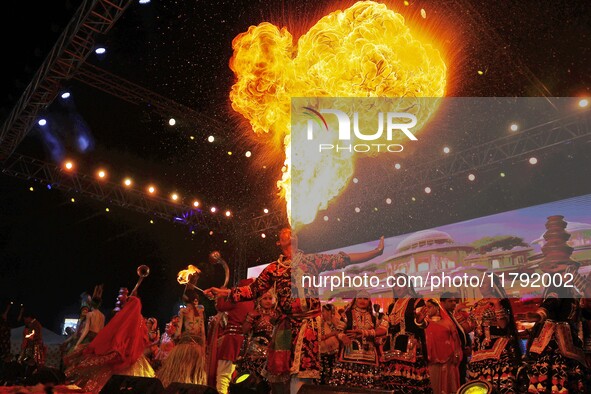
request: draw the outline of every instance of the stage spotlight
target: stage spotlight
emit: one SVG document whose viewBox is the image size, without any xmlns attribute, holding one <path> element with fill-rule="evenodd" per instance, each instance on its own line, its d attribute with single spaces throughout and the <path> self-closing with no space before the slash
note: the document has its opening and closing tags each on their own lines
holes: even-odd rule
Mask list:
<svg viewBox="0 0 591 394">
<path fill-rule="evenodd" d="M 485 381 L 474 381 L 463 384 L 456 393 L 461 394 L 493 394 L 493 387 L 489 382 Z"/>
<path fill-rule="evenodd" d="M 66 92 L 68 91 L 64 92 L 61 94 L 61 98 L 64 99 L 66 99 L 70 97 L 71 96 L 70 92 Z"/>
<path fill-rule="evenodd" d="M 252 153 L 249 151 L 248 150 L 245 154 L 245 155 L 247 158 L 251 157 Z"/>
<path fill-rule="evenodd" d="M 47 120 L 43 118 L 41 118 L 40 120 L 39 118 L 38 125 L 43 126 L 45 126 L 47 124 Z"/>
<path fill-rule="evenodd" d="M 359 213 L 360 212 L 360 208 L 358 207 L 356 207 L 355 210 L 356 213 Z"/>
<path fill-rule="evenodd" d="M 532 157 L 529 159 L 529 163 L 532 165 L 534 165 L 538 163 L 538 159 L 536 157 Z"/>
<path fill-rule="evenodd" d="M 578 103 L 579 107 L 582 108 L 586 108 L 589 104 L 589 100 L 585 98 L 583 99 L 581 99 Z"/>
<path fill-rule="evenodd" d="M 228 392 L 231 394 L 265 394 L 270 393 L 270 387 L 268 383 L 259 377 L 256 373 L 252 373 L 249 371 L 244 371 L 237 373 L 235 377 L 230 383 Z"/>
<path fill-rule="evenodd" d="M 147 189 L 150 194 L 154 194 L 156 192 L 156 188 L 153 186 L 149 186 L 148 189 Z"/>
<path fill-rule="evenodd" d="M 510 130 L 513 131 L 513 132 L 518 131 L 519 127 L 518 125 L 514 123 L 515 124 L 511 124 L 510 126 Z"/>
<path fill-rule="evenodd" d="M 125 183 L 123 184 L 127 187 L 130 187 L 132 184 L 132 180 L 130 178 L 126 178 L 123 183 Z"/>
<path fill-rule="evenodd" d="M 106 171 L 104 170 L 98 170 L 97 172 L 97 176 L 101 179 L 105 179 L 107 175 Z"/>
<path fill-rule="evenodd" d="M 389 206 L 392 202 L 391 198 L 387 198 L 386 201 L 386 202 Z"/>
<path fill-rule="evenodd" d="M 448 147 L 444 147 L 443 150 L 444 153 L 446 154 L 450 153 L 450 148 Z"/>
<path fill-rule="evenodd" d="M 329 217 L 328 216 L 324 216 L 323 219 L 324 221 L 328 221 L 329 219 Z"/>
<path fill-rule="evenodd" d="M 66 161 L 64 164 L 64 168 L 69 171 L 73 170 L 74 166 L 73 162 L 71 161 Z"/>
<path fill-rule="evenodd" d="M 195 200 L 194 202 L 193 200 L 193 205 L 195 208 L 199 207 L 200 204 L 199 201 Z"/>
<path fill-rule="evenodd" d="M 208 138 L 208 142 L 213 143 L 215 139 L 213 135 L 212 137 L 211 134 Z"/>
<path fill-rule="evenodd" d="M 170 126 L 174 126 L 176 124 L 176 120 L 174 118 L 170 118 L 168 123 L 169 123 Z"/>
<path fill-rule="evenodd" d="M 426 187 L 424 190 L 424 192 L 428 194 L 431 193 L 432 189 L 430 187 Z"/>
<path fill-rule="evenodd" d="M 210 209 L 211 213 L 215 213 L 217 210 L 217 208 L 215 207 L 211 207 Z"/>
<path fill-rule="evenodd" d="M 98 55 L 102 55 L 106 53 L 106 48 L 102 46 L 99 46 L 95 48 L 95 53 Z"/>
<path fill-rule="evenodd" d="M 266 208 L 264 208 L 263 211 L 266 215 L 267 214 L 269 213 L 269 210 Z"/>
<path fill-rule="evenodd" d="M 396 163 L 394 167 L 396 167 L 394 168 L 398 170 L 401 169 L 401 165 L 398 163 Z"/>
<path fill-rule="evenodd" d="M 474 174 L 469 174 L 468 177 L 469 181 L 474 181 L 476 177 L 475 176 Z"/>
<path fill-rule="evenodd" d="M 266 234 L 264 233 L 262 233 L 261 236 L 261 238 L 264 238 L 262 239 L 266 238 Z"/>
<path fill-rule="evenodd" d="M 171 198 L 173 201 L 177 201 L 179 198 L 178 194 L 174 193 L 172 195 L 171 193 Z"/>
<path fill-rule="evenodd" d="M 146 4 L 150 3 L 150 0 L 139 0 L 139 4 Z"/>
<path fill-rule="evenodd" d="M 229 210 L 225 212 L 225 216 L 228 217 L 232 216 L 231 215 L 231 210 L 230 212 Z"/>
</svg>

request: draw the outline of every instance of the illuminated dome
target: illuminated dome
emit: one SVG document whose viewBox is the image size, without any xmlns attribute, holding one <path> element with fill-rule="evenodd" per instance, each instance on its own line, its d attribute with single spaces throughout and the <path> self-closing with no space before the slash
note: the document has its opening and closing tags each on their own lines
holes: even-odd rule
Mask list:
<svg viewBox="0 0 591 394">
<path fill-rule="evenodd" d="M 436 245 L 453 244 L 454 242 L 453 238 L 447 233 L 441 231 L 433 230 L 423 230 L 415 233 L 409 236 L 399 243 L 395 252 L 399 253 L 414 249 L 422 248 L 422 247 L 430 245 Z"/>
</svg>

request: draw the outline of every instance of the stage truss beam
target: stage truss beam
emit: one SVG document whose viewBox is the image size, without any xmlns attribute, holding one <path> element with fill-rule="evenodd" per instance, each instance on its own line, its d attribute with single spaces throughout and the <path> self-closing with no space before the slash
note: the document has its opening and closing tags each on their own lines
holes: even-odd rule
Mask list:
<svg viewBox="0 0 591 394">
<path fill-rule="evenodd" d="M 48 55 L 15 105 L 0 130 L 0 162 L 7 160 L 30 130 L 40 111 L 48 107 L 52 102 L 58 93 L 62 82 L 71 78 L 85 61 L 94 48 L 96 35 L 107 33 L 129 5 L 132 0 L 87 0 L 82 3 Z"/>
<path fill-rule="evenodd" d="M 208 215 L 201 210 L 181 203 L 175 203 L 158 196 L 149 196 L 139 190 L 129 189 L 109 181 L 100 181 L 91 176 L 74 172 L 68 172 L 59 166 L 15 153 L 4 163 L 3 174 L 26 180 L 32 180 L 46 184 L 55 189 L 114 205 L 160 219 L 187 226 L 196 230 L 218 231 L 227 234 L 233 234 L 233 225 L 231 220 L 219 215 Z"/>
</svg>

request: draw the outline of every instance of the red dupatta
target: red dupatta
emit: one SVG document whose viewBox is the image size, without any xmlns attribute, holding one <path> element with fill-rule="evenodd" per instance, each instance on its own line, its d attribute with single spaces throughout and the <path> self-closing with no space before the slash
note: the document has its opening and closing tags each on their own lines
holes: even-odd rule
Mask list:
<svg viewBox="0 0 591 394">
<path fill-rule="evenodd" d="M 431 320 L 425 330 L 428 357 L 430 362 L 437 363 L 446 363 L 452 358 L 459 354 L 458 364 L 461 360 L 462 354 L 462 348 L 458 333 L 455 324 L 445 309 L 435 300 L 431 300 L 437 303 L 439 310 L 440 321 Z"/>
<path fill-rule="evenodd" d="M 116 371 L 123 370 L 133 365 L 142 354 L 149 341 L 147 329 L 145 325 L 144 318 L 141 313 L 141 304 L 140 299 L 134 296 L 130 296 L 124 306 L 97 335 L 94 339 L 84 350 L 84 355 L 104 355 L 115 351 L 119 356 L 112 368 Z"/>
</svg>

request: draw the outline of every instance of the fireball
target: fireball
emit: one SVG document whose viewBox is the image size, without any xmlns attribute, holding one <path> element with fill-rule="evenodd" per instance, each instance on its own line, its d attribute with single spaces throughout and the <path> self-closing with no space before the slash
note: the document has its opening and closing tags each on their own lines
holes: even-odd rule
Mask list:
<svg viewBox="0 0 591 394">
<path fill-rule="evenodd" d="M 291 99 L 295 97 L 341 97 L 402 97 L 406 99 L 443 97 L 446 85 L 446 65 L 437 49 L 413 35 L 403 16 L 374 1 L 360 1 L 345 10 L 338 10 L 323 17 L 305 34 L 296 41 L 286 29 L 264 22 L 237 36 L 232 43 L 234 52 L 229 64 L 237 79 L 230 93 L 232 108 L 248 120 L 254 133 L 268 135 L 273 149 L 279 146 L 285 154 L 282 177 L 277 183 L 280 197 L 285 200 L 288 216 L 292 227 L 297 228 L 313 221 L 318 211 L 326 208 L 330 202 L 343 191 L 354 173 L 356 154 L 301 156 L 307 153 L 291 147 Z M 417 132 L 437 109 L 438 101 L 427 101 L 419 102 L 421 119 Z M 292 200 L 292 190 L 297 190 L 305 199 Z M 292 167 L 296 154 L 298 167 Z"/>
</svg>

